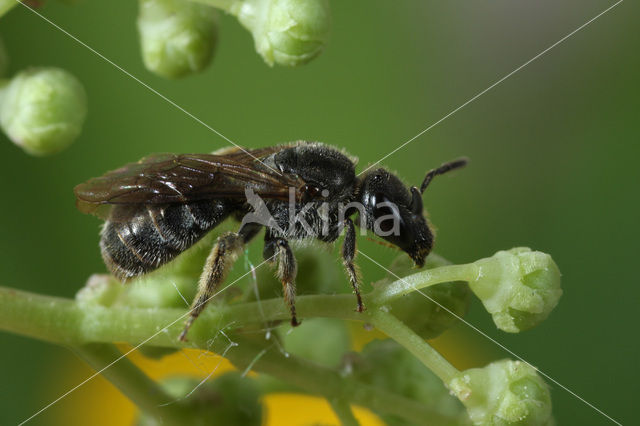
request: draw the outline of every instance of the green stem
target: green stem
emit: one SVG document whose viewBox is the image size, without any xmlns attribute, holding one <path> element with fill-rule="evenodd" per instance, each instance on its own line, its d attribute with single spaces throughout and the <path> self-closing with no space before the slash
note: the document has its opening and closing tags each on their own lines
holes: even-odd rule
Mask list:
<svg viewBox="0 0 640 426">
<path fill-rule="evenodd" d="M 333 410 L 339 419 L 342 426 L 357 426 L 360 424 L 356 418 L 348 401 L 343 399 L 331 398 L 327 398 Z"/>
<path fill-rule="evenodd" d="M 74 301 L 50 296 L 44 296 L 12 289 L 0 287 L 0 329 L 46 341 L 68 345 L 77 345 L 82 344 L 83 340 L 80 335 L 81 329 L 81 309 Z"/>
<path fill-rule="evenodd" d="M 144 342 L 155 346 L 176 347 L 185 346 L 175 338 L 182 327 L 184 311 L 176 309 L 162 309 L 108 308 L 96 305 L 83 306 L 69 300 L 31 294 L 0 287 L 0 328 L 41 339 L 60 343 L 73 344 L 92 342 Z M 297 301 L 298 310 L 306 317 L 329 317 L 370 322 L 411 351 L 446 383 L 456 371 L 450 364 L 421 338 L 393 316 L 371 304 L 369 310 L 363 313 L 353 312 L 351 295 L 315 295 L 299 297 Z M 211 330 L 230 325 L 236 328 L 265 321 L 287 320 L 290 314 L 280 299 L 271 299 L 266 301 L 237 304 L 206 310 L 192 328 L 189 336 L 192 341 L 206 343 Z M 415 278 L 418 273 L 389 285 L 395 291 L 387 292 L 385 288 L 374 300 L 383 302 L 406 293 L 410 290 L 445 281 L 461 280 L 464 276 L 449 273 L 462 270 L 446 266 L 431 270 L 426 284 Z M 433 272 L 438 270 L 448 270 L 448 274 Z M 166 325 L 166 330 L 158 325 Z"/>
<path fill-rule="evenodd" d="M 392 273 L 398 280 L 383 287 L 379 287 L 370 294 L 370 298 L 374 304 L 382 305 L 394 299 L 420 289 L 440 283 L 459 281 L 472 281 L 476 279 L 479 270 L 475 264 L 472 263 L 468 264 L 443 266 L 427 270 L 402 278 Z"/>
<path fill-rule="evenodd" d="M 75 346 L 95 342 L 116 342 L 147 343 L 151 345 L 177 348 L 189 346 L 221 353 L 227 348 L 228 344 L 224 339 L 211 339 L 211 332 L 233 323 L 233 329 L 251 323 L 260 323 L 265 320 L 288 319 L 289 313 L 280 299 L 206 309 L 189 333 L 190 344 L 180 342 L 178 338 L 186 311 L 178 309 L 109 308 L 92 304 L 82 304 L 66 299 L 38 295 L 0 287 L 0 328 L 9 331 L 52 342 Z M 451 424 L 450 419 L 425 407 L 420 403 L 359 382 L 334 370 L 318 366 L 292 356 L 287 357 L 279 351 L 271 349 L 264 353 L 265 346 L 264 339 L 253 340 L 239 335 L 229 334 L 238 345 L 227 352 L 226 357 L 241 370 L 254 363 L 252 370 L 271 375 L 309 393 L 324 395 L 340 398 L 371 409 L 376 412 L 392 414 L 417 424 L 443 424 Z M 340 295 L 330 296 L 302 296 L 297 301 L 301 312 L 310 317 L 319 316 L 368 321 L 372 319 L 371 314 L 353 312 L 353 295 Z M 383 326 L 389 322 L 380 321 Z M 262 303 L 262 313 L 258 304 Z"/>
<path fill-rule="evenodd" d="M 19 2 L 15 0 L 0 0 L 0 17 L 4 16 L 7 13 L 14 7 L 18 5 Z"/>
<path fill-rule="evenodd" d="M 372 324 L 408 350 L 418 358 L 446 384 L 458 374 L 458 370 L 452 365 L 439 353 L 424 340 L 403 323 L 390 314 L 380 310 L 373 314 L 372 319 Z"/>
<path fill-rule="evenodd" d="M 144 342 L 155 346 L 176 347 L 185 346 L 176 339 L 182 327 L 184 311 L 176 309 L 159 309 L 107 308 L 95 305 L 83 306 L 69 300 L 30 294 L 0 287 L 0 328 L 45 340 L 69 344 L 93 342 Z M 353 299 L 351 295 L 316 295 L 299 297 L 297 301 L 298 310 L 306 317 L 329 317 L 370 322 L 411 351 L 446 383 L 457 371 L 426 342 L 393 316 L 372 305 L 363 313 L 357 313 L 352 309 Z M 204 350 L 211 331 L 231 324 L 235 328 L 264 321 L 286 320 L 290 315 L 280 299 L 271 299 L 266 301 L 239 304 L 206 310 L 194 324 L 189 336 L 193 342 L 202 343 Z M 411 286 L 418 273 L 401 281 L 403 286 Z M 404 294 L 405 289 L 391 294 L 397 295 Z M 378 300 L 388 300 L 393 297 L 379 297 Z M 452 281 L 450 273 L 444 281 Z M 452 267 L 446 266 L 438 269 L 448 269 Z M 396 288 L 396 282 L 389 286 Z M 414 284 L 418 288 L 424 285 Z M 442 274 L 433 275 L 441 278 Z"/>
<path fill-rule="evenodd" d="M 175 400 L 139 369 L 127 358 L 119 359 L 122 354 L 113 344 L 99 343 L 93 343 L 72 348 L 76 354 L 107 379 L 143 411 L 156 418 L 159 424 L 175 426 L 186 424 L 195 424 L 194 414 L 196 411 L 191 409 L 188 405 L 180 401 L 165 405 L 168 402 Z"/>
<path fill-rule="evenodd" d="M 186 314 L 183 309 L 151 308 L 133 308 L 125 307 L 109 308 L 95 304 L 80 304 L 68 299 L 46 296 L 0 287 L 0 328 L 5 330 L 51 342 L 76 345 L 92 342 L 144 342 L 154 346 L 175 347 L 187 347 L 176 338 L 181 330 Z M 240 304 L 229 306 L 218 306 L 206 310 L 194 324 L 188 335 L 193 342 L 204 342 L 211 337 L 211 332 L 232 323 L 234 328 L 266 321 L 289 319 L 289 313 L 281 299 L 272 299 L 264 301 Z M 365 321 L 369 318 L 367 313 L 359 314 L 353 310 L 353 297 L 349 295 L 318 295 L 298 297 L 297 305 L 305 317 L 329 317 Z"/>
</svg>

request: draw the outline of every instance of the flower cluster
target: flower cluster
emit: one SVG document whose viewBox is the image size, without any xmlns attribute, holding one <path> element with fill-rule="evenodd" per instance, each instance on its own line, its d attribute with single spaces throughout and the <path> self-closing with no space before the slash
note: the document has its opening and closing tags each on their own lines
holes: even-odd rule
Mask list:
<svg viewBox="0 0 640 426">
<path fill-rule="evenodd" d="M 308 62 L 320 54 L 328 41 L 330 26 L 329 0 L 140 0 L 137 24 L 143 63 L 148 70 L 160 76 L 173 79 L 187 76 L 203 71 L 211 63 L 218 40 L 217 9 L 234 16 L 253 36 L 256 51 L 268 65 L 297 66 Z M 10 139 L 30 154 L 40 156 L 54 154 L 68 147 L 80 134 L 87 112 L 87 100 L 83 87 L 75 77 L 63 70 L 52 68 L 34 68 L 19 73 L 10 80 L 0 80 L 0 126 Z M 6 74 L 9 61 L 4 44 L 0 39 L 0 78 Z M 0 5 L 0 17 L 17 5 L 20 1 L 8 1 Z"/>
<path fill-rule="evenodd" d="M 321 53 L 328 40 L 330 27 L 329 0 L 200 0 L 196 3 L 190 0 L 140 0 L 138 27 L 145 66 L 152 72 L 168 78 L 177 78 L 201 71 L 209 64 L 217 41 L 216 7 L 234 16 L 253 36 L 256 51 L 268 65 L 296 66 L 307 63 Z"/>
</svg>

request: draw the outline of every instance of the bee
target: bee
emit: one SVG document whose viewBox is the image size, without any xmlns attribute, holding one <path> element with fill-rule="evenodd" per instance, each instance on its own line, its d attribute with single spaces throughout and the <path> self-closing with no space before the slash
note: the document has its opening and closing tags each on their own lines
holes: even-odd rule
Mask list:
<svg viewBox="0 0 640 426">
<path fill-rule="evenodd" d="M 345 236 L 341 252 L 343 263 L 356 298 L 356 310 L 362 312 L 365 308 L 360 293 L 358 272 L 354 260 L 356 253 L 356 229 L 352 216 L 359 219 L 358 226 L 363 230 L 371 232 L 407 253 L 418 267 L 422 267 L 433 246 L 434 237 L 423 213 L 422 195 L 434 176 L 465 166 L 467 159 L 454 160 L 428 172 L 420 187 L 407 187 L 393 174 L 383 168 L 372 168 L 357 176 L 355 171 L 356 159 L 337 149 L 320 143 L 300 142 L 250 150 L 235 148 L 218 151 L 212 154 L 154 154 L 76 186 L 74 190 L 78 210 L 106 219 L 101 231 L 100 248 L 105 264 L 114 276 L 124 282 L 152 271 L 169 262 L 194 244 L 226 219 L 231 218 L 241 223 L 237 231 L 221 234 L 205 263 L 198 285 L 198 291 L 179 339 L 186 340 L 187 332 L 225 278 L 233 263 L 245 246 L 265 227 L 263 258 L 276 266 L 276 273 L 283 286 L 284 298 L 290 313 L 292 327 L 299 325 L 295 304 L 296 260 L 289 241 L 318 240 L 328 243 L 335 242 L 344 231 Z"/>
</svg>

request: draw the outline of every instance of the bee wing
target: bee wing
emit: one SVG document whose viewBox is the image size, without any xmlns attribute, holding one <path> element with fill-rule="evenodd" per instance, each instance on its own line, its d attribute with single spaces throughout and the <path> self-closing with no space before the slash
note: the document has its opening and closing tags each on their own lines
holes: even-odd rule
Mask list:
<svg viewBox="0 0 640 426">
<path fill-rule="evenodd" d="M 201 200 L 223 198 L 236 198 L 240 200 L 245 198 L 245 188 L 250 188 L 257 194 L 264 198 L 287 200 L 289 196 L 289 187 L 295 187 L 297 197 L 304 182 L 295 176 L 279 174 L 249 156 L 202 154 L 156 154 L 144 158 L 138 162 L 129 164 L 79 185 L 74 188 L 78 209 L 83 212 L 105 217 L 109 210 L 109 206 L 118 205 L 187 203 Z"/>
<path fill-rule="evenodd" d="M 246 149 L 234 146 L 230 147 L 226 147 L 212 153 L 213 154 L 223 155 L 229 158 L 240 161 L 257 161 L 257 159 L 262 159 L 270 155 L 278 152 L 284 149 L 292 147 L 301 142 L 290 143 L 251 149 Z"/>
</svg>

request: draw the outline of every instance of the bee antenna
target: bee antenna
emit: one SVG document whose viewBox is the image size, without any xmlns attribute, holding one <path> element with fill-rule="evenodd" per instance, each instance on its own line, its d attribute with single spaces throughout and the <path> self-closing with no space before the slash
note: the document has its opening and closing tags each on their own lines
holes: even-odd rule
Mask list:
<svg viewBox="0 0 640 426">
<path fill-rule="evenodd" d="M 434 177 L 465 166 L 469 162 L 469 158 L 463 157 L 443 164 L 439 167 L 435 169 L 430 170 L 426 175 L 420 187 L 420 192 L 422 195 Z"/>
</svg>

